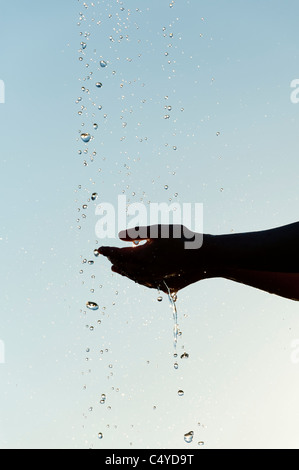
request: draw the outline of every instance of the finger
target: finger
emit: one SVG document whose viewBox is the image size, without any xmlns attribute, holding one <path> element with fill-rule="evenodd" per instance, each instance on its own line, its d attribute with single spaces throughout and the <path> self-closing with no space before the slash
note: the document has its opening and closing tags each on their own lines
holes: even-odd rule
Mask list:
<svg viewBox="0 0 299 470">
<path fill-rule="evenodd" d="M 155 224 L 157 225 L 137 227 L 126 230 L 120 232 L 119 236 L 121 240 L 126 241 L 146 240 L 163 239 L 167 240 L 172 239 L 192 240 L 195 235 L 191 230 L 182 225 L 177 224 L 173 225 L 159 224 Z"/>
<path fill-rule="evenodd" d="M 120 275 L 128 278 L 136 283 L 147 287 L 150 288 L 160 289 L 160 283 L 156 283 L 155 281 L 150 280 L 146 277 L 141 276 L 137 275 L 137 276 L 132 273 L 125 271 L 121 268 L 117 266 L 113 265 L 111 269 L 112 271 L 113 272 Z"/>
<path fill-rule="evenodd" d="M 119 234 L 119 238 L 123 241 L 127 241 L 127 242 L 140 240 L 140 241 L 144 240 L 148 240 L 150 237 L 150 227 L 146 227 L 146 226 L 141 227 L 137 226 L 137 227 L 125 230 L 120 232 Z"/>
<path fill-rule="evenodd" d="M 124 277 L 126 277 L 133 281 L 138 282 L 138 280 L 136 280 L 134 275 L 126 270 L 119 266 L 113 265 L 111 268 L 111 270 L 112 272 L 120 275 Z"/>
<path fill-rule="evenodd" d="M 156 225 L 146 226 L 138 226 L 120 232 L 119 238 L 124 241 L 135 241 L 140 240 L 138 241 L 166 238 L 168 239 L 171 231 L 172 231 L 172 226 L 157 224 Z"/>
<path fill-rule="evenodd" d="M 119 250 L 119 248 L 104 246 L 103 246 L 98 249 L 99 254 L 100 254 L 104 256 L 109 258 L 111 256 L 115 256 L 119 255 L 120 248 Z"/>
<path fill-rule="evenodd" d="M 99 247 L 98 253 L 108 258 L 110 262 L 118 264 L 118 263 L 123 261 L 124 260 L 129 260 L 132 255 L 134 249 L 132 248 L 124 248 L 108 247 L 104 246 L 100 248 Z"/>
<path fill-rule="evenodd" d="M 122 270 L 118 267 L 114 265 L 111 267 L 111 271 L 115 273 L 120 275 L 125 276 L 125 274 L 123 270 Z"/>
</svg>

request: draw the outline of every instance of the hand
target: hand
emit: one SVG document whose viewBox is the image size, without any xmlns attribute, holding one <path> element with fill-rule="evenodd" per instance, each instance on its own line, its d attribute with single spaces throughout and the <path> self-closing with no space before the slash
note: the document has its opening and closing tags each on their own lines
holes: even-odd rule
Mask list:
<svg viewBox="0 0 299 470">
<path fill-rule="evenodd" d="M 196 234 L 182 226 L 176 226 L 156 225 L 156 226 L 136 228 L 124 231 L 119 234 L 119 237 L 122 241 L 139 243 L 145 240 L 145 244 L 133 247 L 124 248 L 108 247 L 102 247 L 98 250 L 100 254 L 107 257 L 112 264 L 112 271 L 150 288 L 158 289 L 166 293 L 172 293 L 177 292 L 183 288 L 205 277 L 204 270 L 197 266 L 195 262 L 195 250 L 187 249 L 185 243 L 195 238 Z"/>
</svg>

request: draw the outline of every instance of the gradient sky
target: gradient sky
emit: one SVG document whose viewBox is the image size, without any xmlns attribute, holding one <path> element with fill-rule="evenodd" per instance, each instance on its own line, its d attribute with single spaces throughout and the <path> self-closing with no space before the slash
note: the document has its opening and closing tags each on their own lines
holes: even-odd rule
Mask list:
<svg viewBox="0 0 299 470">
<path fill-rule="evenodd" d="M 2 293 L 0 339 L 5 346 L 5 364 L 0 364 L 0 448 L 184 448 L 299 448 L 298 364 L 292 360 L 295 341 L 299 339 L 299 315 L 297 303 L 220 279 L 195 284 L 180 293 L 178 301 L 179 324 L 183 334 L 178 343 L 178 354 L 189 353 L 189 360 L 179 360 L 179 370 L 173 370 L 173 320 L 167 297 L 157 303 L 158 294 L 111 274 L 107 260 L 93 258 L 93 249 L 103 242 L 95 239 L 96 207 L 101 201 L 116 204 L 118 195 L 126 194 L 128 202 L 157 202 L 202 203 L 204 207 L 204 232 L 217 234 L 267 229 L 297 221 L 299 160 L 298 155 L 299 104 L 291 103 L 291 81 L 298 78 L 298 27 L 299 5 L 296 0 L 246 1 L 195 0 L 107 1 L 84 2 L 72 0 L 30 3 L 17 0 L 3 4 L 0 21 L 1 54 L 0 78 L 5 84 L 5 103 L 0 105 L 0 169 L 2 203 L 0 233 Z M 90 132 L 94 138 L 87 146 L 80 141 L 80 132 Z M 87 300 L 99 303 L 99 312 L 86 311 Z M 184 433 L 194 431 L 193 443 L 184 444 Z M 105 240 L 105 244 L 122 244 L 117 240 Z M 99 196 L 96 202 L 89 201 L 95 191 Z M 102 59 L 108 63 L 103 69 L 99 64 Z M 102 394 L 106 395 L 105 404 L 100 403 Z M 80 51 L 82 41 L 88 46 Z"/>
</svg>

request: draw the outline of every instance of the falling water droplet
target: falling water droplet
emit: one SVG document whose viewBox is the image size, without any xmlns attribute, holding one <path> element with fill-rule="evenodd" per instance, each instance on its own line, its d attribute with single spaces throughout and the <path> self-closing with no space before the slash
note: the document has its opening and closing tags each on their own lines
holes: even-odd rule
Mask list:
<svg viewBox="0 0 299 470">
<path fill-rule="evenodd" d="M 184 438 L 185 442 L 189 444 L 192 443 L 194 437 L 194 433 L 195 432 L 191 431 L 190 432 L 184 435 Z"/>
<path fill-rule="evenodd" d="M 91 135 L 88 133 L 82 133 L 81 136 L 82 141 L 86 143 L 88 143 L 91 139 Z"/>
<path fill-rule="evenodd" d="M 91 197 L 91 200 L 94 201 L 98 198 L 98 194 L 97 193 L 93 193 Z"/>
<path fill-rule="evenodd" d="M 86 305 L 87 308 L 91 310 L 95 311 L 99 309 L 99 307 L 96 303 L 92 302 L 87 302 Z"/>
<path fill-rule="evenodd" d="M 179 390 L 178 393 L 178 395 L 179 397 L 183 397 L 184 395 L 184 391 L 183 390 Z"/>
<path fill-rule="evenodd" d="M 103 60 L 100 61 L 100 65 L 103 69 L 104 68 L 107 66 L 107 62 Z"/>
<path fill-rule="evenodd" d="M 185 354 L 184 352 L 181 356 L 181 359 L 188 359 L 189 358 L 189 354 L 185 352 Z"/>
<path fill-rule="evenodd" d="M 163 297 L 161 296 L 160 295 L 157 299 L 158 302 L 162 302 L 163 301 Z"/>
<path fill-rule="evenodd" d="M 100 82 L 97 82 L 96 85 L 97 88 L 100 88 L 104 85 Z"/>
<path fill-rule="evenodd" d="M 103 439 L 103 434 L 102 433 L 98 433 L 98 439 Z"/>
</svg>

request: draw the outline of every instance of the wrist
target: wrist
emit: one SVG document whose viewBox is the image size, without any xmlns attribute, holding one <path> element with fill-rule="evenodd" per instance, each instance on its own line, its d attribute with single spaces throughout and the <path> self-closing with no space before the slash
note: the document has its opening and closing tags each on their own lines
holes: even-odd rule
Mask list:
<svg viewBox="0 0 299 470">
<path fill-rule="evenodd" d="M 217 236 L 206 234 L 197 234 L 196 240 L 202 238 L 202 243 L 200 247 L 196 249 L 185 249 L 187 262 L 189 270 L 197 273 L 199 279 L 207 278 L 223 277 L 227 267 L 225 260 L 227 257 L 223 249 L 221 241 L 221 236 Z"/>
</svg>

